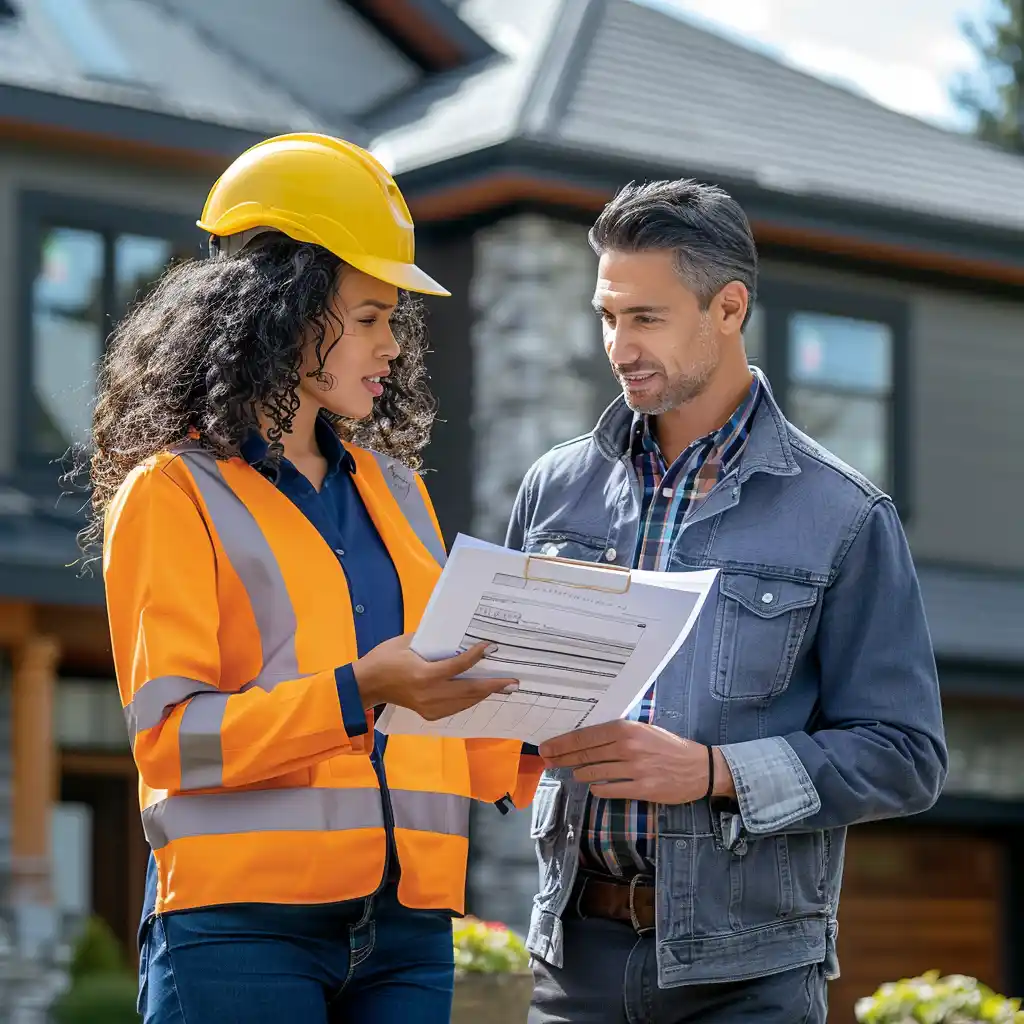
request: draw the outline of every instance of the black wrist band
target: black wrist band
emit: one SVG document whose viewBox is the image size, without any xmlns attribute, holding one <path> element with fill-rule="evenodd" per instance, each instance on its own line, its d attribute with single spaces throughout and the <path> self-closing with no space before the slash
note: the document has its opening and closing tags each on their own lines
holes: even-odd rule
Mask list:
<svg viewBox="0 0 1024 1024">
<path fill-rule="evenodd" d="M 715 777 L 714 754 L 713 747 L 709 745 L 707 748 L 708 758 L 708 787 L 704 799 L 709 800 L 712 798 L 714 789 Z"/>
</svg>

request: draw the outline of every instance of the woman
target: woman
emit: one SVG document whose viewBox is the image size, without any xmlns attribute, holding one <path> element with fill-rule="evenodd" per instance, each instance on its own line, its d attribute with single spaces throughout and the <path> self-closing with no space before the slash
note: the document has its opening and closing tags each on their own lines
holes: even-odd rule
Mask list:
<svg viewBox="0 0 1024 1024">
<path fill-rule="evenodd" d="M 213 258 L 175 266 L 116 329 L 102 370 L 91 463 L 95 516 L 86 540 L 103 540 L 103 563 L 115 665 L 137 766 L 144 828 L 154 854 L 140 950 L 140 1008 L 147 1024 L 449 1020 L 453 978 L 451 915 L 463 912 L 469 800 L 529 799 L 541 766 L 512 743 L 374 735 L 374 709 L 393 702 L 433 719 L 464 709 L 515 681 L 455 679 L 484 655 L 482 646 L 444 662 L 425 663 L 408 643 L 441 570 L 445 552 L 430 501 L 416 470 L 434 412 L 424 381 L 422 324 L 405 291 L 448 294 L 413 263 L 413 228 L 405 202 L 389 174 L 365 150 L 326 136 L 291 135 L 269 140 L 244 153 L 215 184 L 198 225 L 210 233 Z"/>
</svg>

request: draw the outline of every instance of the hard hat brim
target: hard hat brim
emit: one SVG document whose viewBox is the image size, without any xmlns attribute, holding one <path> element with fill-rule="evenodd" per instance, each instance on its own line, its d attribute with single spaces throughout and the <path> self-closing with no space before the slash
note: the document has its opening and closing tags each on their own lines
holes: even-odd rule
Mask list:
<svg viewBox="0 0 1024 1024">
<path fill-rule="evenodd" d="M 398 262 L 365 254 L 339 254 L 344 262 L 373 277 L 407 291 L 437 296 L 451 296 L 450 292 L 414 264 Z"/>
</svg>

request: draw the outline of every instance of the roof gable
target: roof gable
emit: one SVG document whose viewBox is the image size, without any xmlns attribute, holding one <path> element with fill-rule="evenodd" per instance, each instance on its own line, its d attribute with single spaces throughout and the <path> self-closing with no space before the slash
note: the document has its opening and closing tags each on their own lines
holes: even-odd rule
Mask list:
<svg viewBox="0 0 1024 1024">
<path fill-rule="evenodd" d="M 393 157 L 396 172 L 428 167 L 456 155 L 514 140 L 542 143 L 547 150 L 612 161 L 619 167 L 634 167 L 638 178 L 653 172 L 710 177 L 797 200 L 816 199 L 1012 233 L 1024 231 L 1024 160 L 966 136 L 948 132 L 890 110 L 675 17 L 630 0 L 528 0 L 537 7 L 527 45 L 498 65 L 464 76 L 430 101 L 391 110 L 375 143 Z M 481 32 L 494 31 L 509 18 L 509 8 L 491 0 L 469 0 L 463 6 L 474 16 Z"/>
<path fill-rule="evenodd" d="M 543 132 L 565 145 L 646 157 L 695 174 L 717 174 L 786 193 L 844 199 L 947 219 L 1024 229 L 1024 160 L 966 136 L 947 131 L 883 107 L 866 98 L 816 78 L 679 19 L 629 0 L 610 0 L 590 40 L 577 40 L 578 63 L 560 106 L 551 109 Z"/>
</svg>

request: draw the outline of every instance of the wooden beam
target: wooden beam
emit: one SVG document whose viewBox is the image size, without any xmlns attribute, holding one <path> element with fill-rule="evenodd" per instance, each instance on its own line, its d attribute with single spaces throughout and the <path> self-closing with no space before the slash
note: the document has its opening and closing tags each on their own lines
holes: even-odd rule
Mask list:
<svg viewBox="0 0 1024 1024">
<path fill-rule="evenodd" d="M 60 649 L 57 641 L 43 634 L 32 633 L 13 649 L 12 726 L 13 769 L 12 811 L 12 898 L 19 903 L 48 904 L 52 902 L 49 855 L 50 851 L 50 813 L 55 790 L 55 757 L 53 731 L 55 688 Z"/>
<path fill-rule="evenodd" d="M 0 140 L 20 142 L 58 150 L 70 156 L 98 157 L 155 166 L 162 170 L 173 169 L 194 174 L 206 174 L 211 176 L 211 180 L 222 172 L 230 162 L 230 158 L 214 153 L 181 149 L 134 141 L 56 126 L 35 124 L 10 118 L 0 118 Z"/>
<path fill-rule="evenodd" d="M 597 213 L 611 197 L 611 191 L 599 189 L 586 189 L 567 183 L 543 180 L 521 173 L 499 173 L 468 184 L 462 183 L 409 198 L 410 211 L 417 223 L 422 223 L 452 220 L 485 212 L 514 202 L 535 201 L 567 206 Z"/>
<path fill-rule="evenodd" d="M 765 221 L 753 221 L 752 226 L 758 242 L 769 242 L 834 255 L 848 256 L 875 262 L 921 270 L 927 270 L 964 278 L 970 278 L 1024 286 L 1024 267 L 919 249 L 911 246 L 852 238 L 833 233 L 804 228 L 795 229 Z"/>
<path fill-rule="evenodd" d="M 137 779 L 138 773 L 136 765 L 131 755 L 101 752 L 91 752 L 61 751 L 60 756 L 60 769 L 62 774 L 113 776 L 122 778 Z M 136 813 L 138 809 L 136 797 Z"/>
<path fill-rule="evenodd" d="M 831 232 L 789 227 L 765 219 L 751 220 L 757 243 L 774 243 L 806 251 L 853 257 L 885 267 L 900 267 L 937 272 L 960 278 L 1024 285 L 1024 267 L 927 250 L 913 246 L 859 239 Z M 578 187 L 571 184 L 541 179 L 528 174 L 497 173 L 468 184 L 457 184 L 409 198 L 410 210 L 417 224 L 451 221 L 492 211 L 515 203 L 534 202 L 561 206 L 596 215 L 611 197 L 611 190 Z"/>
<path fill-rule="evenodd" d="M 113 673 L 113 661 L 107 616 L 105 607 L 69 607 L 50 605 L 36 608 L 36 623 L 39 631 L 55 638 L 61 647 L 62 659 L 67 663 L 71 672 L 84 669 L 101 673 Z"/>
<path fill-rule="evenodd" d="M 353 5 L 363 16 L 380 30 L 400 43 L 400 48 L 415 59 L 435 71 L 443 71 L 457 67 L 464 62 L 464 54 L 452 40 L 448 38 L 408 0 L 358 0 Z"/>
<path fill-rule="evenodd" d="M 14 648 L 25 640 L 32 631 L 34 621 L 32 605 L 22 601 L 0 600 L 0 647 L 7 648 Z"/>
</svg>

